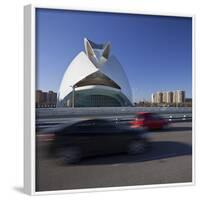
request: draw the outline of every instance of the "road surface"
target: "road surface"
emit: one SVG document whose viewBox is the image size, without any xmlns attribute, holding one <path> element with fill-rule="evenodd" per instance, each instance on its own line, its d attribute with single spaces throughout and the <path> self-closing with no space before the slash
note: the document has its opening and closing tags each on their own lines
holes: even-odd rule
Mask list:
<svg viewBox="0 0 200 200">
<path fill-rule="evenodd" d="M 167 130 L 150 133 L 149 137 L 151 138 L 152 147 L 150 151 L 142 155 L 131 156 L 125 154 L 110 156 L 98 157 L 85 159 L 76 165 L 61 165 L 57 159 L 49 159 L 41 157 L 36 161 L 36 191 L 43 191 L 62 190 L 71 189 L 98 188 L 102 187 L 129 186 L 155 184 L 190 182 L 192 181 L 192 122 L 183 122 L 181 123 L 175 123 Z"/>
</svg>

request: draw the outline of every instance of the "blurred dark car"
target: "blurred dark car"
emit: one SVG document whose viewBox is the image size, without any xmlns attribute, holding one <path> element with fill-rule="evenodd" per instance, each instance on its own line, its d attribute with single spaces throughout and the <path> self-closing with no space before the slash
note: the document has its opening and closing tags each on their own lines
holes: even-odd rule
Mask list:
<svg viewBox="0 0 200 200">
<path fill-rule="evenodd" d="M 169 124 L 169 122 L 161 117 L 157 114 L 156 113 L 144 112 L 140 112 L 136 114 L 136 118 L 132 121 L 130 122 L 133 128 L 137 128 L 142 127 L 147 128 L 149 130 L 153 130 L 166 128 Z"/>
<path fill-rule="evenodd" d="M 49 143 L 48 152 L 50 156 L 55 156 L 62 159 L 66 163 L 73 163 L 78 162 L 81 158 L 86 157 L 99 155 L 112 154 L 126 152 L 132 154 L 136 154 L 143 153 L 147 149 L 147 145 L 148 139 L 146 136 L 146 132 L 140 129 L 131 128 L 130 126 L 120 124 L 112 121 L 99 119 L 90 120 L 82 121 L 69 125 L 65 125 L 60 127 L 49 133 L 38 134 L 37 141 L 37 145 L 41 145 L 43 143 Z"/>
</svg>

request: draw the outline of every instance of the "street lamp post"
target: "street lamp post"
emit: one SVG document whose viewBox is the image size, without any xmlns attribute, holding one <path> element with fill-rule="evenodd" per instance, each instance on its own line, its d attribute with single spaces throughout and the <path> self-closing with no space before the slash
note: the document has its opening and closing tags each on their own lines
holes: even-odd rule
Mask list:
<svg viewBox="0 0 200 200">
<path fill-rule="evenodd" d="M 75 90 L 76 86 L 74 85 L 69 87 L 72 87 L 72 106 L 74 109 L 75 105 Z"/>
</svg>

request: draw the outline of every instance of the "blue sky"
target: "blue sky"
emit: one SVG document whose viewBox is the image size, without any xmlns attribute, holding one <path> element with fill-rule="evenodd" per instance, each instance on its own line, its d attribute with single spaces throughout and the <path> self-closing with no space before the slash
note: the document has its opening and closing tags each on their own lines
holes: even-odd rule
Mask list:
<svg viewBox="0 0 200 200">
<path fill-rule="evenodd" d="M 133 100 L 150 100 L 151 94 L 157 91 L 175 90 L 180 89 L 186 91 L 186 97 L 192 97 L 192 19 L 188 17 L 174 17 L 142 15 L 118 14 L 111 13 L 91 12 L 69 11 L 63 10 L 41 9 L 37 9 L 36 16 L 37 23 L 36 26 L 36 59 L 37 75 L 36 88 L 46 91 L 51 90 L 57 92 L 62 78 L 63 74 L 72 60 L 80 51 L 84 50 L 83 38 L 85 37 L 97 43 L 102 43 L 110 41 L 112 46 L 111 53 L 115 55 L 122 65 L 128 77 L 133 94 Z"/>
</svg>

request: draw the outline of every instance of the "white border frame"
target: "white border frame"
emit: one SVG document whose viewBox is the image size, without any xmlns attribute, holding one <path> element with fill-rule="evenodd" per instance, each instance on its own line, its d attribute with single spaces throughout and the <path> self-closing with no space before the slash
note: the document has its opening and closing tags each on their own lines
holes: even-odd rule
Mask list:
<svg viewBox="0 0 200 200">
<path fill-rule="evenodd" d="M 107 191 L 120 190 L 137 189 L 156 188 L 161 187 L 184 186 L 190 186 L 195 185 L 195 147 L 196 129 L 195 125 L 196 117 L 196 113 L 195 109 L 196 105 L 196 99 L 194 94 L 196 90 L 195 79 L 195 15 L 193 14 L 162 13 L 155 12 L 150 12 L 127 10 L 121 10 L 99 9 L 83 8 L 59 6 L 54 6 L 34 4 L 35 5 L 28 5 L 24 7 L 24 192 L 31 195 L 63 194 L 64 193 L 91 192 Z M 35 172 L 36 169 L 35 164 L 35 56 L 35 45 L 35 36 L 36 38 L 35 29 L 36 24 L 35 19 L 36 8 L 48 9 L 69 10 L 80 11 L 103 12 L 113 13 L 130 14 L 150 15 L 159 16 L 186 17 L 192 17 L 192 182 L 186 183 L 176 183 L 162 184 L 146 185 L 134 186 L 112 187 L 99 188 L 85 189 L 61 190 L 51 191 L 37 192 L 35 186 L 36 181 Z"/>
<path fill-rule="evenodd" d="M 35 194 L 35 13 L 36 7 L 30 5 L 24 7 L 24 191 L 28 194 Z"/>
</svg>

